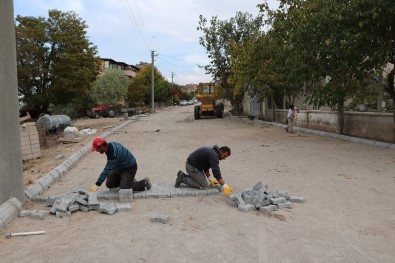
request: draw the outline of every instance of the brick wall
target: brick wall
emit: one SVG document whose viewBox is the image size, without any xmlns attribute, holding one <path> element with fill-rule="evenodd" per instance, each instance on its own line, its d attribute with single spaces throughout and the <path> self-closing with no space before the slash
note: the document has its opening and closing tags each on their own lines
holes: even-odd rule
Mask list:
<svg viewBox="0 0 395 263">
<path fill-rule="evenodd" d="M 21 143 L 22 153 L 22 159 L 24 160 L 28 160 L 37 158 L 41 157 L 40 145 L 37 128 L 34 122 L 27 122 L 29 123 L 25 123 L 20 126 Z"/>
</svg>

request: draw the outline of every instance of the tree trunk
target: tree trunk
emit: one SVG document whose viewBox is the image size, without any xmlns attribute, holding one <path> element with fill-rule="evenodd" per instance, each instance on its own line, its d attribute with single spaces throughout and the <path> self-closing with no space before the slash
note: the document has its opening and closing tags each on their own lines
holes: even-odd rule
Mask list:
<svg viewBox="0 0 395 263">
<path fill-rule="evenodd" d="M 340 134 L 344 134 L 344 102 L 340 102 L 342 103 L 339 103 L 337 108 L 338 112 L 338 120 L 336 133 Z"/>
</svg>

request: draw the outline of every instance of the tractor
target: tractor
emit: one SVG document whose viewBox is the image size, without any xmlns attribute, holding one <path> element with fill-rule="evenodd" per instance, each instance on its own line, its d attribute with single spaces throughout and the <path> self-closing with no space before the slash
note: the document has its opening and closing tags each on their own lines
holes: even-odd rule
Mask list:
<svg viewBox="0 0 395 263">
<path fill-rule="evenodd" d="M 218 98 L 218 87 L 213 83 L 199 83 L 198 87 L 196 91 L 196 98 L 200 103 L 194 106 L 194 117 L 196 121 L 202 117 L 200 116 L 215 116 L 219 118 L 223 117 L 224 108 L 224 104 L 220 102 L 218 104 L 216 101 Z"/>
</svg>

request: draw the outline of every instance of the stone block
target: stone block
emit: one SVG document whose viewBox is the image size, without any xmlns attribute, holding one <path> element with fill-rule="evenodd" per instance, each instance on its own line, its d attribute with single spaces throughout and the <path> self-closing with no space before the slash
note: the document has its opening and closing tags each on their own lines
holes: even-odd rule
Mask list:
<svg viewBox="0 0 395 263">
<path fill-rule="evenodd" d="M 286 199 L 282 197 L 276 197 L 278 198 L 273 197 L 271 198 L 269 198 L 271 204 L 277 205 L 278 204 L 285 203 L 286 201 Z"/>
<path fill-rule="evenodd" d="M 132 201 L 134 197 L 133 190 L 134 189 L 119 189 L 118 195 L 120 196 L 118 197 L 120 202 L 128 202 Z"/>
<path fill-rule="evenodd" d="M 79 210 L 79 204 L 73 204 L 74 205 L 71 205 L 68 207 L 68 211 L 72 212 L 76 212 L 75 211 Z"/>
<path fill-rule="evenodd" d="M 88 206 L 93 206 L 97 205 L 97 206 L 99 205 L 99 201 L 97 199 L 97 194 L 94 192 L 91 193 L 90 191 L 88 194 Z"/>
<path fill-rule="evenodd" d="M 118 212 L 127 211 L 131 209 L 131 205 L 129 204 L 116 204 L 117 210 Z"/>
<path fill-rule="evenodd" d="M 99 212 L 104 213 L 111 215 L 117 212 L 117 207 L 112 203 L 100 202 L 99 208 Z"/>
<path fill-rule="evenodd" d="M 290 202 L 297 203 L 304 203 L 304 197 L 302 196 L 290 196 Z"/>
<path fill-rule="evenodd" d="M 150 217 L 150 221 L 153 222 L 159 222 L 165 224 L 166 224 L 170 223 L 171 219 L 172 218 L 168 215 L 164 214 L 155 214 Z"/>
<path fill-rule="evenodd" d="M 275 205 L 266 205 L 268 206 L 263 206 L 259 208 L 260 211 L 264 213 L 267 213 L 278 210 L 278 207 Z"/>
<path fill-rule="evenodd" d="M 19 213 L 19 217 L 28 217 L 32 215 L 32 214 L 37 212 L 38 210 L 36 209 L 34 210 L 23 210 Z"/>
<path fill-rule="evenodd" d="M 291 209 L 292 207 L 292 203 L 289 201 L 287 201 L 287 202 L 279 204 L 277 204 L 277 206 L 279 209 L 286 208 L 287 208 Z"/>
<path fill-rule="evenodd" d="M 255 205 L 250 204 L 247 204 L 243 205 L 238 205 L 238 209 L 243 212 L 247 212 L 251 211 L 256 210 L 256 209 Z"/>
<path fill-rule="evenodd" d="M 31 214 L 29 217 L 33 219 L 38 219 L 42 220 L 46 218 L 49 214 L 49 211 L 41 210 L 40 210 L 36 211 L 37 212 Z"/>
</svg>

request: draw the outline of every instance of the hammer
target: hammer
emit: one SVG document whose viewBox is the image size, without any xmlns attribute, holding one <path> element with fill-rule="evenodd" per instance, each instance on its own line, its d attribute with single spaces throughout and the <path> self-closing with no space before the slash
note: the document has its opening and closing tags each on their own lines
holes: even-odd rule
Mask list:
<svg viewBox="0 0 395 263">
<path fill-rule="evenodd" d="M 12 237 L 21 236 L 38 235 L 43 234 L 46 232 L 44 231 L 35 231 L 33 232 L 26 232 L 14 233 L 10 233 L 6 234 L 5 238 L 8 239 Z"/>
</svg>

